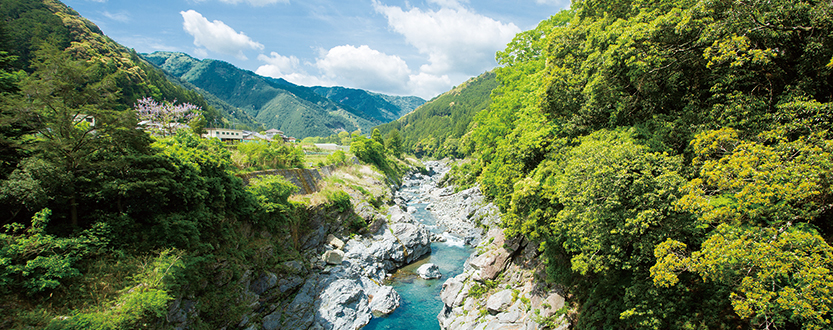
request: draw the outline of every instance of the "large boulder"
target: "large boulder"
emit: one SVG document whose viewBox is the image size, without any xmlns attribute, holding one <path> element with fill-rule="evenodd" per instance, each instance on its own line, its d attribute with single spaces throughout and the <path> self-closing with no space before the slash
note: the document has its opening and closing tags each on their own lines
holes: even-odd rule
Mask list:
<svg viewBox="0 0 833 330">
<path fill-rule="evenodd" d="M 438 266 L 432 263 L 426 263 L 421 266 L 417 269 L 417 273 L 421 278 L 426 279 L 434 279 L 441 278 L 442 274 L 439 269 Z"/>
<path fill-rule="evenodd" d="M 374 294 L 369 304 L 372 314 L 377 317 L 388 315 L 396 309 L 400 304 L 400 295 L 390 286 L 381 286 Z"/>
<path fill-rule="evenodd" d="M 316 302 L 317 310 L 317 314 L 316 318 L 319 325 L 328 330 L 346 330 L 359 329 L 368 323 L 372 317 L 370 310 L 368 298 L 363 289 L 361 281 L 341 278 L 331 282 L 320 294 L 320 299 Z"/>
<path fill-rule="evenodd" d="M 442 289 L 440 295 L 441 299 L 446 306 L 453 307 L 458 295 L 460 294 L 464 286 L 463 280 L 458 276 L 449 279 L 443 284 Z"/>
</svg>

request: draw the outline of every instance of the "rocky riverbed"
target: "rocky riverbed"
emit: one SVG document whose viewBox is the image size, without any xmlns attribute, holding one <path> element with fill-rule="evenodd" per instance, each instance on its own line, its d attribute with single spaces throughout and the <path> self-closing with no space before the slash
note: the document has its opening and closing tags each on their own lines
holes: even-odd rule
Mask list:
<svg viewBox="0 0 833 330">
<path fill-rule="evenodd" d="M 251 311 L 231 328 L 251 330 L 298 329 L 354 330 L 366 326 L 372 319 L 389 315 L 405 302 L 389 281 L 393 273 L 431 253 L 433 241 L 456 246 L 469 245 L 477 247 L 464 263 L 464 253 L 454 263 L 464 265 L 453 272 L 426 264 L 422 270 L 417 270 L 426 260 L 409 267 L 419 281 L 434 281 L 436 289 L 429 300 L 441 299 L 433 310 L 441 310 L 435 321 L 427 320 L 425 326 L 412 329 L 518 329 L 567 328 L 565 320 L 554 315 L 565 303 L 558 290 L 542 284 L 538 279 L 543 278 L 543 266 L 538 258 L 537 243 L 505 238 L 497 225 L 500 221 L 499 209 L 486 201 L 477 187 L 455 193 L 453 188 L 442 188 L 437 185 L 449 168 L 448 162 L 432 161 L 425 163 L 427 172 L 415 172 L 406 176 L 399 187 L 390 187 L 390 197 L 395 203 L 382 211 L 365 203 L 358 204 L 351 213 L 340 214 L 334 219 L 329 215 L 320 214 L 309 220 L 310 230 L 299 239 L 303 258 L 285 262 L 270 271 L 255 272 L 249 269 L 238 279 L 231 282 L 215 281 L 216 285 L 238 293 L 237 303 Z M 196 301 L 186 298 L 178 298 L 171 306 L 167 322 L 180 330 L 187 328 L 189 318 L 200 316 L 194 314 Z M 366 234 L 345 236 L 344 225 L 351 216 L 360 216 L 370 225 Z M 414 205 L 419 205 L 421 215 L 427 210 L 432 213 L 432 221 L 423 224 L 413 216 L 417 210 Z M 393 285 L 400 288 L 414 280 Z"/>
<path fill-rule="evenodd" d="M 449 163 L 441 161 L 426 162 L 427 174 L 415 173 L 403 179 L 403 187 L 396 196 L 401 205 L 416 201 L 429 204 L 425 207 L 432 212 L 438 224 L 447 230 L 439 239 L 451 236 L 462 237 L 465 243 L 476 246 L 475 251 L 465 262 L 462 273 L 446 280 L 440 293 L 442 309 L 437 317 L 441 329 L 568 329 L 569 323 L 563 316 L 565 300 L 558 288 L 546 285 L 543 280 L 545 274 L 538 250 L 539 242 L 530 242 L 521 238 L 507 239 L 499 227 L 500 215 L 498 208 L 486 200 L 478 187 L 456 192 L 453 187 L 439 187 L 438 183 L 449 168 Z"/>
</svg>

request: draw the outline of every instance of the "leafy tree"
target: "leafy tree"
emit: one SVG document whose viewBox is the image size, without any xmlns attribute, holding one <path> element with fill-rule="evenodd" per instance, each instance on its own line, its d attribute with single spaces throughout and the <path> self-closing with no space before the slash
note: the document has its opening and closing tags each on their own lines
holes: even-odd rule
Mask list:
<svg viewBox="0 0 833 330">
<path fill-rule="evenodd" d="M 41 155 L 69 174 L 70 179 L 67 183 L 65 198 L 70 210 L 68 217 L 71 225 L 78 225 L 78 188 L 75 179 L 84 173 L 102 165 L 95 162 L 96 154 L 106 152 L 122 154 L 133 148 L 141 148 L 144 142 L 140 132 L 135 131 L 136 123 L 135 118 L 129 113 L 122 113 L 112 110 L 112 102 L 116 93 L 110 81 L 96 79 L 96 67 L 70 58 L 68 54 L 48 44 L 44 44 L 43 48 L 36 53 L 39 61 L 33 64 L 35 70 L 26 80 L 22 88 L 26 96 L 26 109 L 35 115 L 38 132 L 34 145 Z"/>
<path fill-rule="evenodd" d="M 825 2 L 783 0 L 742 2 L 681 0 L 660 2 L 595 0 L 575 2 L 570 10 L 541 23 L 536 29 L 519 34 L 497 58 L 503 66 L 495 70 L 500 84 L 493 92 L 490 109 L 479 114 L 459 143 L 460 148 L 477 156 L 470 164 L 458 167 L 452 178 L 477 181 L 500 208 L 509 212 L 505 225 L 508 234 L 522 234 L 533 240 L 541 240 L 550 278 L 569 286 L 580 309 L 577 328 L 824 328 L 829 321 L 828 276 L 830 264 L 830 164 L 829 138 L 832 73 L 828 65 L 833 54 L 833 19 Z M 427 135 L 420 139 L 423 149 L 446 149 Z"/>
<path fill-rule="evenodd" d="M 402 138 L 400 132 L 396 129 L 392 129 L 386 136 L 385 142 L 384 144 L 389 152 L 396 157 L 400 157 L 402 153 Z"/>
<path fill-rule="evenodd" d="M 373 164 L 384 171 L 387 167 L 387 162 L 385 158 L 385 150 L 383 145 L 372 139 L 368 139 L 360 135 L 353 137 L 350 150 L 360 160 L 366 163 Z"/>
<path fill-rule="evenodd" d="M 382 138 L 381 132 L 377 129 L 379 128 L 374 128 L 374 129 L 371 135 L 372 140 L 384 146 L 384 141 Z"/>
<path fill-rule="evenodd" d="M 35 128 L 31 112 L 22 111 L 20 104 L 21 98 L 19 84 L 25 78 L 25 73 L 21 70 L 15 70 L 11 65 L 17 58 L 0 50 L 0 178 L 3 178 L 13 170 L 24 155 L 25 136 L 34 132 Z"/>
</svg>

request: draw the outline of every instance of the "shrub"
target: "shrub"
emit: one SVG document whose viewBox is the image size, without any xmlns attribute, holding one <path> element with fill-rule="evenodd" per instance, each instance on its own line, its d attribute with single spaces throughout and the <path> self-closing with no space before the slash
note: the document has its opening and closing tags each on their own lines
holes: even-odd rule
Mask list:
<svg viewBox="0 0 833 330">
<path fill-rule="evenodd" d="M 86 255 L 95 252 L 107 244 L 107 240 L 103 238 L 102 232 L 106 231 L 103 224 L 99 224 L 77 236 L 70 238 L 57 237 L 46 233 L 46 226 L 51 215 L 51 210 L 47 208 L 36 213 L 31 222 L 31 226 L 23 231 L 24 225 L 14 223 L 4 226 L 6 233 L 0 234 L 0 281 L 0 287 L 4 293 L 13 292 L 23 292 L 29 295 L 47 292 L 59 287 L 64 280 L 82 275 L 76 267 L 76 263 Z"/>
<path fill-rule="evenodd" d="M 341 213 L 352 209 L 352 204 L 350 200 L 350 196 L 342 190 L 336 191 L 325 191 L 325 196 L 330 203 L 332 208 Z"/>
</svg>

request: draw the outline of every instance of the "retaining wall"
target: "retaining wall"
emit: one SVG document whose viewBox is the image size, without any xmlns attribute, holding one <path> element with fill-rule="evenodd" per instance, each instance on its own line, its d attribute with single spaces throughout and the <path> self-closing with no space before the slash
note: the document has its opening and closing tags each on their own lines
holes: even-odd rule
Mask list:
<svg viewBox="0 0 833 330">
<path fill-rule="evenodd" d="M 339 164 L 329 165 L 317 168 L 309 169 L 277 169 L 258 171 L 237 175 L 244 180 L 244 185 L 248 185 L 249 181 L 254 178 L 270 175 L 278 175 L 285 178 L 299 188 L 294 194 L 310 194 L 320 191 L 320 181 L 334 173 L 336 169 L 348 163 L 358 164 L 358 159 L 354 158 L 349 161 Z"/>
</svg>

